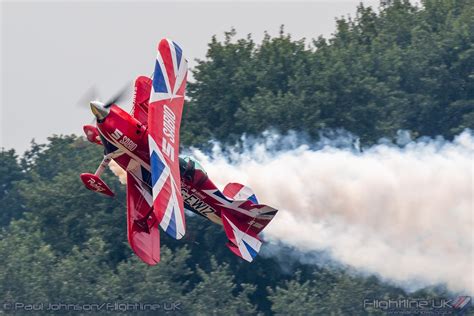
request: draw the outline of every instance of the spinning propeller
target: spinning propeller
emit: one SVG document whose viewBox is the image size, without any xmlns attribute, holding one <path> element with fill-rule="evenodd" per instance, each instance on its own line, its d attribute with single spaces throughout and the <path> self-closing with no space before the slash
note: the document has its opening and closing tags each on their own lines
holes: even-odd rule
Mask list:
<svg viewBox="0 0 474 316">
<path fill-rule="evenodd" d="M 98 97 L 97 88 L 94 86 L 90 87 L 81 97 L 76 104 L 82 107 L 86 104 L 90 105 L 91 110 L 95 117 L 91 122 L 91 123 L 83 126 L 84 131 L 88 141 L 103 145 L 96 127 L 97 122 L 101 122 L 106 118 L 110 111 L 110 107 L 115 104 L 126 99 L 129 89 L 130 84 L 127 84 L 117 93 L 105 103 L 98 101 Z"/>
<path fill-rule="evenodd" d="M 130 84 L 128 83 L 105 103 L 98 100 L 97 94 L 98 96 L 97 90 L 95 86 L 93 86 L 87 90 L 79 100 L 78 102 L 81 106 L 87 103 L 89 103 L 92 112 L 96 118 L 99 122 L 105 119 L 108 114 L 110 110 L 109 109 L 112 105 L 116 104 L 121 101 L 125 100 L 128 94 Z"/>
</svg>

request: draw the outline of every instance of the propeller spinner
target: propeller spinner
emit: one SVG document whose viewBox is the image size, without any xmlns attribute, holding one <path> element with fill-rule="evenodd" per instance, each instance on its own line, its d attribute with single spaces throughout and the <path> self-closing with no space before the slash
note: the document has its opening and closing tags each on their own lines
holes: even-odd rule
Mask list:
<svg viewBox="0 0 474 316">
<path fill-rule="evenodd" d="M 100 122 L 104 120 L 106 118 L 110 111 L 109 106 L 110 108 L 110 104 L 107 108 L 106 105 L 99 101 L 91 101 L 90 104 L 91 110 L 98 122 Z"/>
</svg>

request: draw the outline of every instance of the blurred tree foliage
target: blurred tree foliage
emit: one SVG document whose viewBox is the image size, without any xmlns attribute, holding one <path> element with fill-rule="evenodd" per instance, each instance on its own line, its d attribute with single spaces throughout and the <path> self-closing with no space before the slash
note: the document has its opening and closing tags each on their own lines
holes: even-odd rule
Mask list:
<svg viewBox="0 0 474 316">
<path fill-rule="evenodd" d="M 362 276 L 339 269 L 302 264 L 288 256 L 284 268 L 276 258 L 260 256 L 251 265 L 232 255 L 225 247 L 226 238 L 222 228 L 194 215 L 187 218 L 188 233 L 184 241 L 177 242 L 162 235 L 162 263 L 151 268 L 134 257 L 127 243 L 125 216 L 125 189 L 109 171 L 103 176 L 118 196 L 113 200 L 84 190 L 78 174 L 95 170 L 102 154 L 101 149 L 76 136 L 52 136 L 46 144 L 32 143 L 31 147 L 20 159 L 13 150 L 0 150 L 0 302 L 51 302 L 74 303 L 108 302 L 178 304 L 178 314 L 199 315 L 277 314 L 282 315 L 362 315 L 379 312 L 364 310 L 364 298 L 401 298 L 408 295 L 404 290 L 385 283 L 374 276 Z M 189 87 L 190 99 L 186 107 L 182 131 L 184 144 L 201 145 L 211 139 L 234 143 L 243 133 L 257 134 L 269 128 L 276 128 L 283 132 L 293 129 L 315 136 L 323 128 L 345 128 L 370 143 L 383 136 L 393 135 L 399 129 L 408 129 L 419 135 L 442 135 L 449 137 L 474 125 L 474 2 L 467 0 L 425 0 L 421 9 L 413 7 L 406 1 L 397 1 L 377 14 L 373 9 L 359 6 L 356 17 L 337 19 L 337 30 L 331 39 L 318 38 L 308 45 L 302 40 L 295 41 L 282 30 L 278 37 L 265 36 L 259 45 L 249 37 L 235 40 L 235 31 L 226 32 L 223 43 L 213 37 L 205 60 L 200 61 L 194 72 L 195 81 Z M 410 295 L 429 297 L 447 294 L 443 288 L 427 288 Z"/>
<path fill-rule="evenodd" d="M 235 31 L 227 32 L 222 42 L 213 37 L 205 60 L 199 60 L 194 72 L 195 81 L 189 85 L 190 100 L 184 116 L 183 140 L 186 144 L 199 145 L 211 138 L 225 142 L 235 142 L 243 133 L 258 134 L 271 127 L 283 132 L 290 130 L 304 131 L 315 137 L 322 128 L 343 128 L 361 137 L 362 142 L 371 143 L 382 137 L 395 136 L 397 129 L 411 130 L 414 135 L 451 137 L 466 128 L 474 128 L 474 3 L 468 0 L 424 0 L 422 10 L 405 1 L 397 1 L 377 14 L 372 7 L 358 6 L 356 17 L 337 19 L 337 31 L 330 40 L 320 37 L 308 44 L 303 40 L 293 40 L 282 28 L 278 37 L 271 38 L 267 33 L 258 46 L 249 35 L 246 39 L 235 39 Z"/>
</svg>

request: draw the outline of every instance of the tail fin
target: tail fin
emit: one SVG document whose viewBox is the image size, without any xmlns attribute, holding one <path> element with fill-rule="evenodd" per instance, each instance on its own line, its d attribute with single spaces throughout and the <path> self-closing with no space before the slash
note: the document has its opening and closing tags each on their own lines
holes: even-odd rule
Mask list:
<svg viewBox="0 0 474 316">
<path fill-rule="evenodd" d="M 238 183 L 228 183 L 222 192 L 232 207 L 221 209 L 221 217 L 225 232 L 229 240 L 228 247 L 234 254 L 250 262 L 255 258 L 259 251 L 262 243 L 257 235 L 266 227 L 276 214 L 277 210 L 266 205 L 259 204 L 254 192 L 248 187 Z"/>
<path fill-rule="evenodd" d="M 244 208 L 249 212 L 247 216 L 253 217 L 253 223 L 250 228 L 253 231 L 257 234 L 261 232 L 264 229 L 277 213 L 277 210 L 271 207 L 262 204 L 258 204 L 257 198 L 252 189 L 248 187 L 238 183 L 228 183 L 225 187 L 223 191 L 224 196 L 235 201 L 246 201 L 240 205 Z"/>
<path fill-rule="evenodd" d="M 221 217 L 225 232 L 229 240 L 228 247 L 233 253 L 247 261 L 251 262 L 259 252 L 262 243 L 258 236 L 259 233 L 264 229 L 277 213 L 277 210 L 265 205 L 253 205 L 248 200 L 240 207 L 248 207 L 248 215 L 243 215 L 231 209 L 221 209 Z"/>
<path fill-rule="evenodd" d="M 224 228 L 226 234 L 229 240 L 227 245 L 230 250 L 236 255 L 240 257 L 249 262 L 252 262 L 260 250 L 262 243 L 255 232 L 248 228 L 251 226 L 247 226 L 243 223 L 238 220 L 227 210 L 223 210 L 221 214 Z"/>
<path fill-rule="evenodd" d="M 255 204 L 258 204 L 258 201 L 254 193 L 251 188 L 248 187 L 238 183 L 228 183 L 225 187 L 223 191 L 223 194 L 228 198 L 235 200 L 248 200 Z"/>
</svg>

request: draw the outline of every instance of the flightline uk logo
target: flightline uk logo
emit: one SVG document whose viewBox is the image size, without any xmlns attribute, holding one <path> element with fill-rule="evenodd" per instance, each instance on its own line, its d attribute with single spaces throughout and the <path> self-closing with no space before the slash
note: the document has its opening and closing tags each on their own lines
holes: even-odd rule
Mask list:
<svg viewBox="0 0 474 316">
<path fill-rule="evenodd" d="M 469 296 L 459 296 L 452 299 L 443 298 L 423 299 L 416 298 L 412 299 L 408 298 L 400 299 L 365 299 L 363 303 L 364 309 L 368 310 L 378 310 L 391 315 L 463 315 L 470 309 L 472 298 Z"/>
</svg>

